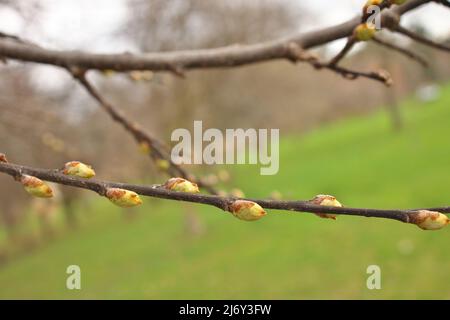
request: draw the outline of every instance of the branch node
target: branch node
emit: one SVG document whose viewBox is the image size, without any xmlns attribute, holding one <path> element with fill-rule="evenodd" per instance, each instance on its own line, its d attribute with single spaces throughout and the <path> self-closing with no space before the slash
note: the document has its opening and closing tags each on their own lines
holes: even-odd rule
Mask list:
<svg viewBox="0 0 450 320">
<path fill-rule="evenodd" d="M 392 86 L 394 82 L 391 75 L 388 71 L 384 69 L 381 69 L 373 73 L 381 80 L 385 82 L 383 83 L 388 87 Z"/>
<path fill-rule="evenodd" d="M 84 78 L 87 71 L 87 69 L 79 67 L 80 66 L 68 66 L 67 69 L 73 76 L 75 78 L 79 79 Z"/>
<path fill-rule="evenodd" d="M 181 65 L 170 65 L 169 67 L 171 72 L 176 76 L 184 79 L 186 77 L 184 69 Z"/>
<path fill-rule="evenodd" d="M 383 14 L 382 21 L 382 26 L 390 30 L 395 30 L 400 23 L 401 19 L 401 16 L 393 11 L 387 11 Z"/>
</svg>

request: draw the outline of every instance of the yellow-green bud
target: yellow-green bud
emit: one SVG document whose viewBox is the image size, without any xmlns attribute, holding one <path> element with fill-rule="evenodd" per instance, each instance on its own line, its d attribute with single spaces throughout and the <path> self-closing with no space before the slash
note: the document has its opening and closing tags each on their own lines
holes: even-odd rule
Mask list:
<svg viewBox="0 0 450 320">
<path fill-rule="evenodd" d="M 371 39 L 375 36 L 376 30 L 376 28 L 374 24 L 370 23 L 365 23 L 358 25 L 354 30 L 354 35 L 358 41 L 367 41 Z"/>
<path fill-rule="evenodd" d="M 343 206 L 334 196 L 328 195 L 317 195 L 313 200 L 312 198 L 311 202 L 316 205 L 328 206 L 337 207 L 343 207 Z M 336 215 L 332 214 L 324 213 L 314 213 L 318 216 L 322 218 L 337 220 Z"/>
<path fill-rule="evenodd" d="M 49 198 L 53 197 L 53 191 L 48 185 L 38 178 L 31 176 L 27 175 L 23 175 L 20 179 L 20 181 L 24 187 L 25 190 L 30 194 L 37 197 L 45 198 Z"/>
<path fill-rule="evenodd" d="M 441 229 L 450 224 L 450 219 L 445 215 L 439 212 L 430 211 L 426 210 L 421 210 L 416 213 L 410 215 L 410 223 L 415 224 L 420 228 L 424 230 L 437 230 Z"/>
<path fill-rule="evenodd" d="M 384 0 L 368 0 L 365 5 L 367 6 L 376 5 L 380 5 L 383 1 Z"/>
<path fill-rule="evenodd" d="M 364 13 L 366 13 L 367 8 L 371 6 L 380 6 L 383 2 L 383 0 L 368 0 L 364 6 Z"/>
<path fill-rule="evenodd" d="M 236 200 L 231 204 L 229 209 L 232 214 L 236 217 L 241 220 L 248 221 L 255 221 L 260 219 L 267 214 L 263 208 L 257 203 L 245 200 Z"/>
<path fill-rule="evenodd" d="M 143 141 L 139 143 L 139 151 L 143 154 L 150 154 L 151 152 L 151 148 L 149 144 L 145 141 Z"/>
<path fill-rule="evenodd" d="M 185 179 L 181 178 L 171 178 L 163 185 L 166 189 L 174 191 L 192 193 L 198 193 L 199 191 L 198 185 Z"/>
<path fill-rule="evenodd" d="M 155 162 L 158 169 L 165 171 L 169 169 L 170 167 L 170 162 L 164 159 L 157 159 Z"/>
<path fill-rule="evenodd" d="M 110 201 L 118 206 L 123 207 L 133 207 L 142 204 L 142 201 L 137 193 L 128 190 L 117 188 L 109 188 L 106 192 L 106 196 Z"/>
<path fill-rule="evenodd" d="M 91 166 L 85 164 L 78 161 L 76 161 L 66 162 L 63 172 L 66 175 L 70 175 L 88 179 L 93 177 L 95 176 L 95 172 L 92 168 Z"/>
</svg>

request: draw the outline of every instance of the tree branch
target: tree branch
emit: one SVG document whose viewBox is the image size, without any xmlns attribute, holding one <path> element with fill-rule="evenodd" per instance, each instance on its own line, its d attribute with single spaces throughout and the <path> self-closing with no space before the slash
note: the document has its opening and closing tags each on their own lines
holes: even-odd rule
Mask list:
<svg viewBox="0 0 450 320">
<path fill-rule="evenodd" d="M 378 44 L 392 50 L 396 51 L 421 64 L 422 66 L 426 67 L 428 66 L 428 62 L 422 57 L 414 52 L 406 48 L 401 47 L 397 45 L 387 41 L 379 37 L 376 36 L 371 40 Z"/>
<path fill-rule="evenodd" d="M 304 49 L 320 46 L 335 40 L 351 36 L 354 29 L 361 21 L 361 16 L 338 25 L 316 31 L 255 44 L 247 45 L 234 45 L 220 48 L 182 51 L 136 54 L 127 53 L 119 54 L 95 54 L 76 51 L 60 51 L 34 47 L 9 39 L 0 39 L 0 56 L 13 59 L 53 65 L 63 67 L 77 67 L 83 69 L 114 70 L 120 71 L 141 70 L 164 71 L 172 72 L 176 69 L 179 73 L 189 69 L 220 68 L 228 68 L 277 59 L 290 59 L 289 52 L 289 44 L 295 43 Z M 382 16 L 391 11 L 397 15 L 401 15 L 433 0 L 411 0 L 403 5 L 383 12 Z"/>
<path fill-rule="evenodd" d="M 403 27 L 399 25 L 397 25 L 393 30 L 406 36 L 418 42 L 430 47 L 447 52 L 450 52 L 450 47 L 447 46 L 426 38 Z"/>
<path fill-rule="evenodd" d="M 307 51 L 303 50 L 294 43 L 290 45 L 291 51 L 292 61 L 295 62 L 300 61 L 307 62 L 317 69 L 326 69 L 331 70 L 340 75 L 346 79 L 351 80 L 355 80 L 362 77 L 382 82 L 387 86 L 391 86 L 393 82 L 390 74 L 386 70 L 382 70 L 370 72 L 359 71 L 353 70 L 333 64 L 320 61 L 318 57 L 314 55 Z"/>
<path fill-rule="evenodd" d="M 130 121 L 123 112 L 121 112 L 114 106 L 101 96 L 101 95 L 89 81 L 86 77 L 87 70 L 76 67 L 66 68 L 66 69 L 83 87 L 92 98 L 97 101 L 105 112 L 115 121 L 122 125 L 125 130 L 130 133 L 138 144 L 146 144 L 149 148 L 148 154 L 155 164 L 160 160 L 166 161 L 168 165 L 167 172 L 170 176 L 179 176 L 196 183 L 207 190 L 210 194 L 218 194 L 217 190 L 212 186 L 206 183 L 202 179 L 198 180 L 195 176 L 189 173 L 180 166 L 176 164 L 172 161 L 165 145 L 147 133 L 138 123 Z M 36 48 L 40 48 L 39 46 L 32 42 L 24 40 L 19 37 L 0 32 L 0 38 L 5 38 L 12 39 L 22 44 L 28 45 Z"/>
<path fill-rule="evenodd" d="M 3 156 L 0 160 L 0 172 L 4 173 L 13 177 L 17 178 L 25 174 L 36 177 L 43 180 L 74 187 L 93 191 L 103 196 L 107 188 L 119 188 L 133 191 L 143 196 L 210 205 L 228 211 L 230 204 L 240 199 L 233 197 L 223 197 L 212 195 L 198 194 L 179 192 L 168 190 L 159 185 L 138 185 L 104 181 L 83 179 L 62 174 L 59 170 L 52 170 L 35 168 L 3 162 L 7 159 Z M 265 209 L 269 209 L 315 213 L 323 213 L 343 215 L 358 216 L 390 219 L 407 223 L 411 223 L 414 216 L 420 210 L 427 210 L 445 213 L 450 213 L 450 207 L 445 207 L 422 209 L 400 210 L 387 210 L 360 208 L 336 207 L 325 206 L 313 204 L 312 200 L 304 201 L 288 201 L 257 199 L 241 199 L 255 202 Z"/>
<path fill-rule="evenodd" d="M 336 66 L 345 56 L 353 47 L 356 43 L 356 40 L 354 36 L 353 35 L 349 37 L 345 45 L 341 51 L 329 62 L 330 67 L 331 66 Z"/>
<path fill-rule="evenodd" d="M 450 2 L 447 0 L 437 0 L 435 1 L 442 5 L 446 7 L 449 7 L 450 9 Z"/>
<path fill-rule="evenodd" d="M 167 172 L 170 176 L 179 176 L 196 183 L 201 187 L 205 188 L 209 192 L 213 194 L 217 194 L 217 190 L 200 179 L 196 178 L 181 167 L 173 162 L 167 149 L 163 144 L 149 135 L 138 123 L 132 122 L 121 112 L 115 107 L 107 101 L 101 95 L 89 81 L 86 77 L 86 72 L 82 70 L 73 69 L 69 70 L 74 77 L 84 88 L 100 105 L 111 117 L 115 121 L 122 125 L 125 130 L 131 134 L 138 144 L 144 143 L 148 145 L 150 149 L 148 153 L 151 158 L 156 162 L 161 159 L 166 161 L 169 165 Z"/>
</svg>

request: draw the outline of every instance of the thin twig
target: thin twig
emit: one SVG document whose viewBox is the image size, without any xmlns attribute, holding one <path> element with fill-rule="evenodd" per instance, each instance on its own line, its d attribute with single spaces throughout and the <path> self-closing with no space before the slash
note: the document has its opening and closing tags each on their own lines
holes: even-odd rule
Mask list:
<svg viewBox="0 0 450 320">
<path fill-rule="evenodd" d="M 428 66 L 428 62 L 422 57 L 411 50 L 407 48 L 401 47 L 397 45 L 387 41 L 379 37 L 375 36 L 372 40 L 376 43 L 387 48 L 398 52 L 419 63 L 423 66 L 426 67 Z"/>
<path fill-rule="evenodd" d="M 444 50 L 442 51 L 450 52 L 450 47 L 440 43 L 434 41 L 424 37 L 405 28 L 399 25 L 397 25 L 393 31 L 395 31 L 404 35 L 414 40 L 423 44 L 439 50 Z"/>
<path fill-rule="evenodd" d="M 187 193 L 168 190 L 159 185 L 138 185 L 79 178 L 62 174 L 59 170 L 54 170 L 35 168 L 8 163 L 0 161 L 0 171 L 15 178 L 19 177 L 24 174 L 30 175 L 41 179 L 59 184 L 90 190 L 95 192 L 101 195 L 105 195 L 105 190 L 109 188 L 119 188 L 133 191 L 143 196 L 210 205 L 226 211 L 232 203 L 241 198 L 229 197 L 224 197 L 212 195 Z M 395 220 L 407 223 L 411 221 L 411 216 L 417 213 L 418 210 L 429 210 L 444 213 L 450 213 L 450 206 L 444 207 L 421 209 L 399 210 L 388 210 L 361 208 L 335 207 L 316 205 L 310 200 L 295 201 L 275 200 L 257 199 L 247 198 L 241 200 L 247 200 L 257 203 L 262 207 L 266 209 L 270 209 L 300 212 L 319 213 L 323 213 L 380 218 Z"/>
<path fill-rule="evenodd" d="M 126 115 L 117 108 L 104 99 L 101 95 L 89 81 L 86 77 L 87 71 L 76 67 L 66 67 L 66 70 L 82 85 L 89 95 L 97 101 L 105 112 L 110 115 L 113 120 L 121 124 L 125 130 L 131 134 L 139 145 L 141 143 L 146 143 L 150 149 L 149 152 L 150 158 L 156 162 L 161 159 L 167 161 L 169 167 L 167 173 L 171 176 L 179 176 L 188 179 L 202 187 L 212 194 L 217 194 L 218 192 L 214 187 L 197 178 L 172 161 L 165 145 L 158 140 L 154 138 L 143 129 L 142 129 L 138 123 L 130 121 Z M 38 45 L 30 41 L 19 38 L 21 37 L 0 32 L 0 38 L 7 38 L 32 47 L 39 48 Z"/>
<path fill-rule="evenodd" d="M 329 62 L 329 66 L 332 67 L 337 66 L 338 64 L 347 54 L 354 46 L 358 41 L 357 40 L 354 34 L 350 35 L 352 36 L 349 36 L 345 45 L 341 51 Z M 366 23 L 372 12 L 369 12 L 368 9 L 367 5 L 365 5 L 363 11 L 364 9 L 361 19 L 361 23 Z M 391 2 L 387 0 L 384 0 L 378 7 L 381 14 L 381 11 L 391 6 Z"/>
<path fill-rule="evenodd" d="M 351 35 L 347 40 L 346 44 L 340 52 L 329 62 L 329 66 L 332 67 L 337 65 L 345 56 L 348 52 L 352 49 L 356 42 L 354 35 Z"/>
<path fill-rule="evenodd" d="M 335 40 L 351 36 L 355 27 L 361 22 L 361 15 L 344 23 L 316 31 L 255 44 L 223 47 L 219 48 L 168 52 L 137 54 L 126 53 L 120 54 L 95 54 L 77 51 L 59 51 L 29 46 L 10 39 L 0 39 L 0 56 L 12 59 L 53 65 L 65 68 L 69 66 L 84 69 L 113 70 L 120 71 L 140 70 L 169 71 L 178 70 L 179 73 L 189 69 L 220 68 L 227 68 L 260 62 L 279 59 L 290 59 L 288 45 L 293 42 L 305 49 L 323 45 Z M 382 16 L 391 11 L 397 15 L 401 15 L 433 0 L 410 0 L 403 5 L 384 11 Z"/>
<path fill-rule="evenodd" d="M 100 105 L 111 117 L 115 121 L 122 125 L 123 128 L 132 135 L 138 144 L 145 143 L 150 147 L 149 155 L 155 162 L 161 159 L 166 161 L 169 165 L 167 172 L 170 176 L 177 176 L 182 177 L 196 183 L 201 187 L 205 188 L 209 192 L 213 194 L 217 194 L 217 190 L 200 179 L 196 178 L 181 167 L 173 162 L 167 149 L 162 143 L 152 137 L 136 122 L 132 122 L 121 112 L 114 106 L 104 99 L 91 83 L 87 80 L 85 71 L 72 69 L 70 71 L 74 77 L 85 89 Z"/>
<path fill-rule="evenodd" d="M 323 62 L 315 55 L 307 51 L 303 50 L 294 43 L 291 43 L 290 47 L 291 55 L 291 61 L 295 62 L 299 61 L 303 61 L 311 64 L 314 68 L 319 69 L 325 69 L 332 70 L 346 79 L 351 80 L 357 79 L 361 77 L 370 79 L 375 80 L 381 82 L 387 86 L 391 86 L 393 82 L 391 77 L 389 73 L 385 70 L 383 70 L 368 72 L 352 70 L 347 68 L 336 65 L 332 65 L 329 63 Z"/>
<path fill-rule="evenodd" d="M 390 73 L 383 69 L 376 71 L 370 71 L 368 72 L 351 70 L 344 67 L 338 66 L 327 66 L 327 68 L 333 70 L 345 78 L 350 80 L 354 80 L 362 77 L 378 81 L 384 83 L 388 87 L 392 85 L 393 83 Z"/>
</svg>

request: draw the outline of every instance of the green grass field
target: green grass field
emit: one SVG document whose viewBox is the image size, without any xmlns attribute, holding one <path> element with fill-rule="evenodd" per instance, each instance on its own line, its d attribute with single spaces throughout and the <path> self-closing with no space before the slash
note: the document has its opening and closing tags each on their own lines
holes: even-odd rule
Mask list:
<svg viewBox="0 0 450 320">
<path fill-rule="evenodd" d="M 435 232 L 423 231 L 415 226 L 389 220 L 342 216 L 336 221 L 320 219 L 310 214 L 269 211 L 269 215 L 260 221 L 252 223 L 243 222 L 214 208 L 147 199 L 146 204 L 136 210 L 137 219 L 124 219 L 123 213 L 107 201 L 94 198 L 81 213 L 84 223 L 80 230 L 64 234 L 35 252 L 18 257 L 0 268 L 0 298 L 71 298 L 202 299 L 337 299 L 424 298 L 450 299 L 450 228 Z M 259 175 L 259 166 L 234 166 L 233 184 L 244 190 L 247 196 L 265 197 L 277 189 L 288 199 L 308 199 L 319 193 L 333 194 L 345 205 L 357 207 L 392 208 L 406 208 L 448 205 L 450 173 L 450 87 L 446 87 L 437 102 L 420 103 L 412 99 L 403 103 L 404 131 L 393 133 L 387 114 L 381 111 L 369 117 L 354 118 L 323 127 L 304 136 L 284 136 L 280 148 L 280 173 L 266 178 Z M 71 291 L 65 288 L 67 265 L 80 265 L 82 273 L 82 289 Z M 195 236 L 185 233 L 186 210 L 194 211 L 205 226 L 204 234 Z M 369 290 L 366 286 L 366 268 L 373 264 L 381 266 L 382 290 Z"/>
</svg>

